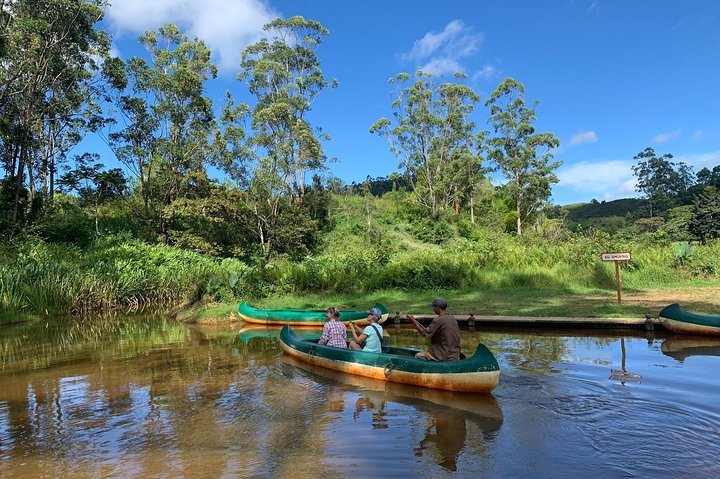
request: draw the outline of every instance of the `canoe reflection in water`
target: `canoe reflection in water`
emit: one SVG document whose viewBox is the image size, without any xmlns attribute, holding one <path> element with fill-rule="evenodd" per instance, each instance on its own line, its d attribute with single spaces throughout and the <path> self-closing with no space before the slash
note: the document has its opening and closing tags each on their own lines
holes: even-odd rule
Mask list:
<svg viewBox="0 0 720 479">
<path fill-rule="evenodd" d="M 720 356 L 720 338 L 716 337 L 688 336 L 677 335 L 668 338 L 664 340 L 661 346 L 661 350 L 664 355 L 669 356 L 681 362 L 691 356 Z"/>
<path fill-rule="evenodd" d="M 502 412 L 495 398 L 490 394 L 464 393 L 431 389 L 351 375 L 301 362 L 289 356 L 283 356 L 283 362 L 287 365 L 286 374 L 290 376 L 298 374 L 325 386 L 333 391 L 333 397 L 338 391 L 351 392 L 361 395 L 354 404 L 353 420 L 357 421 L 366 414 L 370 413 L 372 429 L 387 429 L 393 426 L 387 411 L 390 403 L 412 406 L 428 418 L 424 428 L 424 436 L 414 450 L 415 455 L 432 457 L 438 465 L 449 471 L 456 471 L 458 457 L 466 444 L 476 453 L 482 452 L 495 437 L 503 422 Z M 468 440 L 468 430 L 473 433 Z"/>
</svg>

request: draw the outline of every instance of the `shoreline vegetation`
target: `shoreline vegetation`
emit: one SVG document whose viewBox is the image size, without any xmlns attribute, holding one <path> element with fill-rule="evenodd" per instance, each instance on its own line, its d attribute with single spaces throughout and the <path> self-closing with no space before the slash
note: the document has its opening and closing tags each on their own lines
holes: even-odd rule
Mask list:
<svg viewBox="0 0 720 479">
<path fill-rule="evenodd" d="M 614 317 L 655 316 L 664 305 L 677 301 L 690 310 L 716 315 L 720 307 L 720 286 L 715 265 L 720 263 L 720 242 L 691 246 L 669 242 L 615 241 L 605 234 L 570 235 L 560 243 L 528 235 L 521 238 L 505 233 L 491 233 L 478 227 L 474 238 L 457 237 L 440 245 L 429 244 L 401 247 L 394 240 L 367 241 L 362 233 L 345 240 L 342 249 L 327 247 L 322 254 L 296 261 L 280 258 L 253 265 L 234 259 L 223 259 L 170 246 L 146 243 L 125 234 L 100 237 L 87 247 L 45 242 L 36 238 L 0 246 L 0 323 L 70 315 L 89 317 L 107 314 L 165 311 L 182 322 L 231 322 L 238 303 L 244 299 L 261 308 L 324 308 L 330 305 L 363 309 L 377 301 L 387 305 L 392 313 L 424 313 L 430 297 L 443 296 L 451 300 L 452 310 L 459 314 L 535 316 Z M 633 250 L 633 261 L 622 265 L 623 304 L 616 303 L 613 264 L 600 261 L 600 252 Z"/>
<path fill-rule="evenodd" d="M 493 316 L 562 317 L 618 318 L 656 316 L 664 306 L 677 302 L 698 313 L 716 314 L 720 309 L 720 284 L 701 281 L 648 289 L 635 289 L 623 291 L 621 304 L 617 304 L 615 291 L 596 289 L 506 289 L 487 291 L 470 290 L 394 291 L 381 291 L 356 296 L 334 295 L 326 296 L 316 294 L 299 296 L 295 295 L 260 299 L 253 303 L 254 307 L 271 309 L 292 308 L 322 309 L 325 305 L 339 305 L 350 308 L 363 308 L 377 301 L 391 306 L 391 316 L 399 312 L 402 318 L 407 314 L 428 314 L 427 302 L 435 296 L 453 298 L 451 312 L 458 314 L 469 314 Z M 171 315 L 178 321 L 190 324 L 211 325 L 241 322 L 236 313 L 239 302 L 202 302 L 176 308 Z M 520 305 L 521 301 L 528 304 Z"/>
<path fill-rule="evenodd" d="M 206 42 L 171 23 L 138 37 L 136 56 L 125 59 L 113 56 L 111 36 L 100 28 L 103 1 L 52 1 L 0 3 L 0 155 L 0 324 L 24 319 L 169 311 L 189 320 L 226 317 L 243 298 L 260 307 L 366 307 L 380 300 L 393 311 L 422 312 L 433 295 L 447 296 L 454 311 L 487 314 L 613 316 L 656 313 L 659 301 L 670 303 L 689 295 L 698 299 L 684 306 L 693 311 L 717 313 L 720 294 L 699 294 L 720 285 L 720 165 L 708 165 L 696 173 L 692 167 L 648 146 L 633 157 L 636 189 L 643 199 L 559 206 L 552 203 L 552 188 L 557 182 L 559 138 L 551 131 L 538 131 L 538 101 L 519 79 L 504 78 L 485 99 L 472 89 L 467 74 L 396 73 L 387 84 L 394 99 L 365 133 L 384 138 L 399 167 L 388 175 L 350 184 L 334 176 L 326 146 L 334 126 L 313 123 L 308 113 L 321 95 L 343 84 L 323 71 L 320 45 L 333 39 L 320 22 L 300 16 L 274 19 L 262 27 L 268 34 L 241 49 L 236 82 L 216 98 L 218 71 Z M 632 261 L 621 265 L 626 304 L 614 303 L 614 265 L 600 261 L 601 253 L 632 251 Z M 83 138 L 99 134 L 112 153 L 82 150 Z M 676 295 L 658 292 L 679 286 Z"/>
</svg>

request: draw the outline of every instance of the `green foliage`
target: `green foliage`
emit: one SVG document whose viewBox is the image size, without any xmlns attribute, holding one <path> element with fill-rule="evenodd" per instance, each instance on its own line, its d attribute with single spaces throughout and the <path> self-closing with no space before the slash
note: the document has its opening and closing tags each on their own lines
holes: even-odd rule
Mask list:
<svg viewBox="0 0 720 479">
<path fill-rule="evenodd" d="M 476 125 L 470 118 L 480 97 L 470 88 L 459 83 L 467 76 L 459 73 L 455 75 L 457 83 L 437 83 L 431 74 L 418 71 L 414 83 L 408 85 L 411 76 L 402 72 L 389 81 L 406 85 L 392 104 L 394 123 L 386 118 L 379 119 L 370 129 L 370 133 L 377 133 L 389 140 L 392 154 L 400 161 L 400 166 L 418 201 L 435 219 L 444 211 L 452 207 L 456 209 L 471 196 L 476 185 L 484 173 L 480 153 L 483 147 L 484 134 L 476 132 Z"/>
<path fill-rule="evenodd" d="M 208 286 L 213 287 L 212 294 L 225 297 L 234 294 L 242 294 L 248 290 L 245 282 L 248 268 L 236 260 L 218 261 L 195 253 L 161 245 L 151 245 L 123 236 L 111 236 L 96 240 L 86 249 L 28 239 L 16 245 L 7 245 L 0 258 L 0 313 L 5 314 L 59 315 L 109 312 L 116 309 L 137 310 L 148 306 L 185 301 L 204 293 Z M 215 287 L 213 282 L 221 282 L 223 287 Z"/>
<path fill-rule="evenodd" d="M 696 248 L 692 246 L 687 242 L 683 242 L 677 245 L 676 245 L 673 251 L 674 253 L 674 263 L 676 267 L 680 267 L 684 266 L 694 257 L 696 252 Z"/>
<path fill-rule="evenodd" d="M 661 215 L 671 208 L 687 202 L 689 198 L 688 193 L 693 183 L 694 177 L 691 167 L 682 162 L 676 164 L 670 161 L 674 156 L 670 154 L 665 154 L 661 156 L 657 156 L 653 149 L 649 147 L 632 158 L 638 162 L 633 168 L 634 175 L 638 178 L 636 190 L 644 194 L 648 202 L 650 217 Z"/>
<path fill-rule="evenodd" d="M 695 198 L 692 209 L 692 215 L 689 221 L 688 228 L 691 234 L 703 242 L 715 239 L 720 238 L 720 189 L 710 186 L 706 186 L 701 193 Z"/>
<path fill-rule="evenodd" d="M 82 208 L 77 198 L 65 195 L 56 195 L 50 207 L 46 208 L 34 223 L 30 231 L 38 237 L 52 243 L 62 243 L 87 246 L 94 236 L 95 228 L 93 220 L 86 209 Z"/>
<path fill-rule="evenodd" d="M 237 79 L 247 81 L 250 92 L 256 99 L 255 107 L 235 107 L 229 102 L 222 120 L 226 127 L 223 146 L 224 169 L 248 188 L 247 203 L 255 218 L 255 232 L 266 259 L 272 252 L 287 253 L 298 257 L 312 240 L 311 225 L 302 214 L 298 217 L 300 228 L 293 228 L 289 216 L 289 204 L 296 205 L 303 203 L 306 191 L 306 173 L 324 168 L 327 160 L 320 140 L 329 138 L 309 123 L 307 113 L 318 94 L 337 82 L 328 82 L 320 68 L 320 61 L 316 54 L 317 47 L 329 33 L 319 22 L 297 16 L 286 19 L 277 19 L 263 27 L 269 36 L 247 47 L 242 51 L 241 70 Z M 246 139 L 239 129 L 249 111 L 255 135 Z M 251 155 L 251 147 L 258 149 L 260 156 Z M 228 147 L 235 152 L 232 158 L 227 158 Z M 317 209 L 309 212 L 311 221 Z"/>
<path fill-rule="evenodd" d="M 243 198 L 243 193 L 237 190 L 211 186 L 207 195 L 197 198 L 182 198 L 175 201 L 165 208 L 164 213 L 168 226 L 170 240 L 174 245 L 201 253 L 217 256 L 226 256 L 247 257 L 251 253 L 252 243 L 247 232 L 252 230 L 252 213 L 248 211 Z"/>
<path fill-rule="evenodd" d="M 537 133 L 533 124 L 537 119 L 534 107 L 538 102 L 534 101 L 532 107 L 527 107 L 524 98 L 525 89 L 523 84 L 511 78 L 506 78 L 495 90 L 485 104 L 490 107 L 490 117 L 488 121 L 494 129 L 496 136 L 488 140 L 489 148 L 488 158 L 508 181 L 505 187 L 514 201 L 516 216 L 516 230 L 518 235 L 522 235 L 522 226 L 533 214 L 541 208 L 551 195 L 551 186 L 559 181 L 553 171 L 560 166 L 560 162 L 551 162 L 553 155 L 553 149 L 559 147 L 559 140 L 550 132 Z"/>
</svg>

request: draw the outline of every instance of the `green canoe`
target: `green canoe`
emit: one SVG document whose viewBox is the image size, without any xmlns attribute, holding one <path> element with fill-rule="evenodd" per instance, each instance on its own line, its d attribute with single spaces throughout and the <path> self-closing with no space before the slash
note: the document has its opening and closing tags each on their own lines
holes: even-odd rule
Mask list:
<svg viewBox="0 0 720 479">
<path fill-rule="evenodd" d="M 243 301 L 238 308 L 238 313 L 241 319 L 247 323 L 270 325 L 316 326 L 321 328 L 326 319 L 325 310 L 293 309 L 257 309 L 248 305 L 246 301 Z M 362 324 L 367 321 L 368 312 L 366 310 L 360 311 L 340 310 L 340 321 L 354 321 Z M 382 316 L 378 322 L 382 323 L 388 318 L 388 309 L 383 305 L 378 303 L 373 306 L 381 310 Z"/>
<path fill-rule="evenodd" d="M 679 304 L 675 303 L 665 307 L 659 314 L 659 318 L 662 325 L 667 329 L 678 334 L 697 335 L 720 335 L 720 316 L 705 315 L 701 315 L 688 312 L 682 309 Z"/>
<path fill-rule="evenodd" d="M 470 358 L 453 361 L 437 362 L 414 358 L 419 350 L 399 347 L 385 346 L 381 354 L 320 345 L 315 341 L 304 339 L 293 332 L 288 325 L 281 330 L 280 337 L 281 345 L 286 353 L 299 360 L 312 364 L 347 373 L 381 380 L 437 389 L 471 392 L 490 392 L 498 385 L 500 374 L 500 369 L 495 357 L 484 345 L 479 344 L 474 354 Z"/>
</svg>

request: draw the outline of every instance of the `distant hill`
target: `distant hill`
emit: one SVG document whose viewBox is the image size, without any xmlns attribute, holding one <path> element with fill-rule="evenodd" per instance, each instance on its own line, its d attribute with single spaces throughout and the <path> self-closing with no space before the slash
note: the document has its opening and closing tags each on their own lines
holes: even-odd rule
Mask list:
<svg viewBox="0 0 720 479">
<path fill-rule="evenodd" d="M 569 219 L 575 222 L 580 223 L 588 219 L 610 217 L 625 217 L 629 214 L 633 217 L 639 216 L 640 210 L 646 205 L 646 200 L 634 198 L 627 198 L 609 201 L 600 201 L 594 200 L 588 203 L 578 203 L 564 206 L 569 212 Z"/>
</svg>

